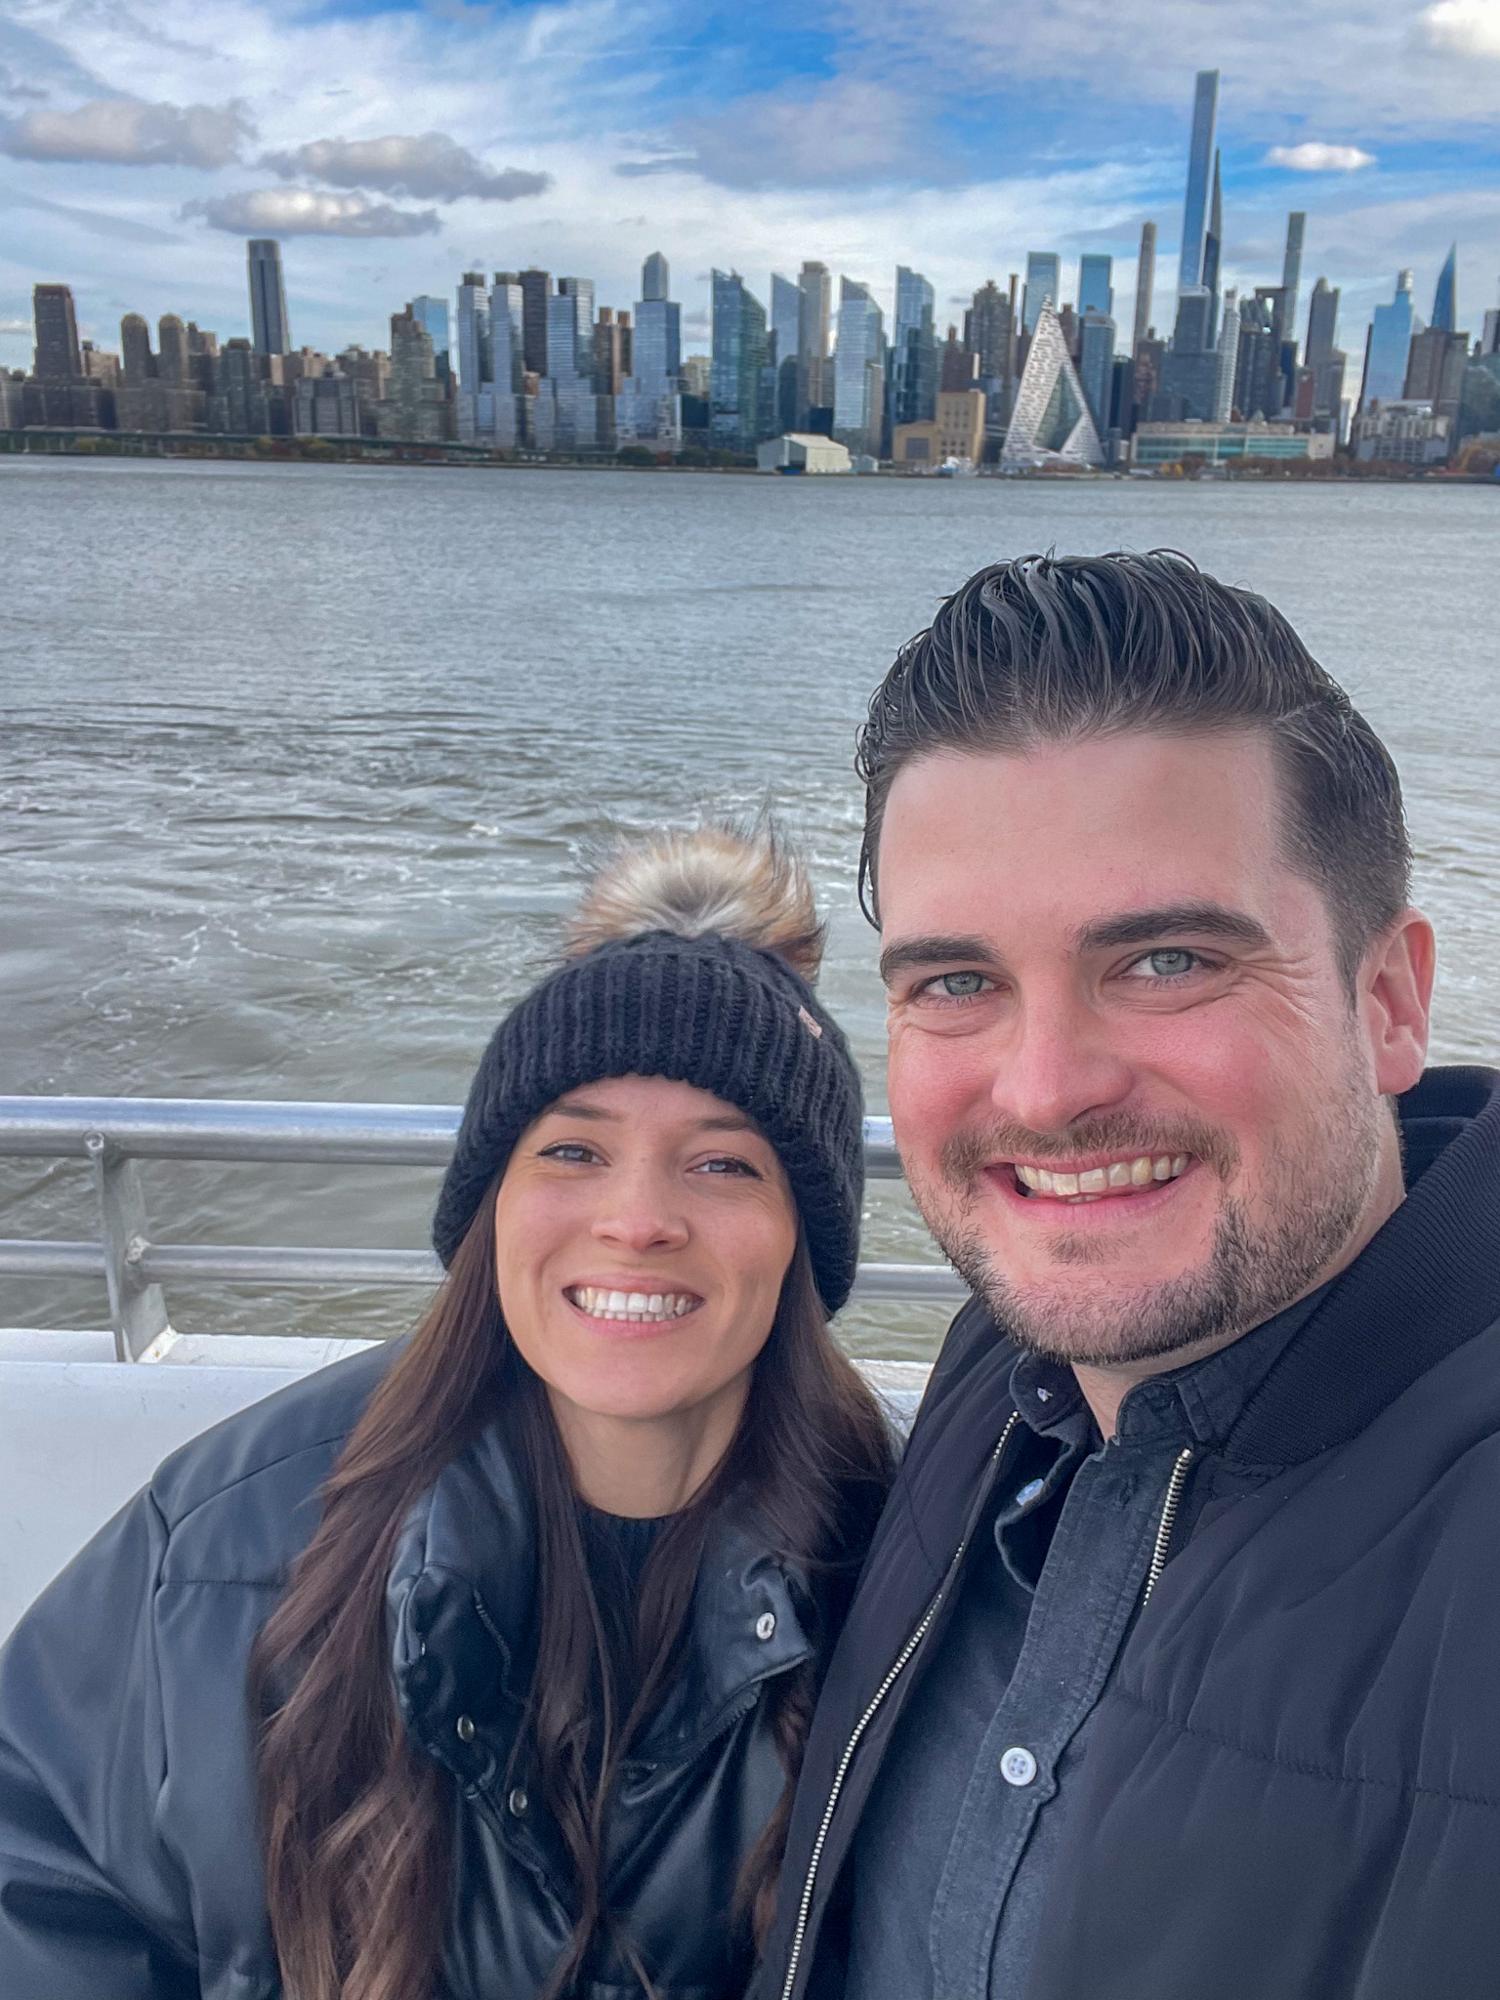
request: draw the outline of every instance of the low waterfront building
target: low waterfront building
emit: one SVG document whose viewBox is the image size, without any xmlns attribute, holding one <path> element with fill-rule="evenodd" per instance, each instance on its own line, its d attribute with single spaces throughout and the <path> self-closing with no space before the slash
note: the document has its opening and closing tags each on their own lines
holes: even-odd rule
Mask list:
<svg viewBox="0 0 1500 2000">
<path fill-rule="evenodd" d="M 847 445 L 820 434 L 787 433 L 761 443 L 757 448 L 757 469 L 762 472 L 778 472 L 820 474 L 846 474 L 852 472 L 852 457 Z"/>
<path fill-rule="evenodd" d="M 982 389 L 940 391 L 936 399 L 936 416 L 932 422 L 899 425 L 893 434 L 892 457 L 896 466 L 913 470 L 933 470 L 948 461 L 978 465 L 983 457 L 988 398 Z"/>
<path fill-rule="evenodd" d="M 1447 461 L 1451 445 L 1452 419 L 1448 414 L 1436 414 L 1429 402 L 1394 398 L 1386 403 L 1376 402 L 1362 409 L 1353 420 L 1349 441 L 1357 461 L 1429 466 Z"/>
<path fill-rule="evenodd" d="M 1196 457 L 1211 464 L 1246 459 L 1311 460 L 1332 458 L 1334 441 L 1332 434 L 1298 430 L 1294 424 L 1256 419 L 1249 422 L 1214 423 L 1190 420 L 1145 422 L 1138 426 L 1131 442 L 1131 461 L 1135 466 L 1148 469 Z"/>
</svg>

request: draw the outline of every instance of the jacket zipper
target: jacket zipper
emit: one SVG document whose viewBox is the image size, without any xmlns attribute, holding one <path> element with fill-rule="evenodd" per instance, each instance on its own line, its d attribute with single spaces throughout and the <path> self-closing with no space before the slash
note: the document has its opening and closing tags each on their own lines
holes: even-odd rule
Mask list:
<svg viewBox="0 0 1500 2000">
<path fill-rule="evenodd" d="M 1171 1538 L 1188 1471 L 1195 1455 L 1193 1447 L 1184 1447 L 1179 1453 L 1173 1467 L 1157 1532 L 1149 1571 L 1141 1598 L 1140 1609 L 1144 1610 L 1165 1566 Z"/>
<path fill-rule="evenodd" d="M 839 1761 L 811 1855 L 801 1895 L 781 2000 L 791 2000 L 806 1934 L 812 1899 L 824 1847 L 852 1758 L 876 1713 L 922 1642 L 950 1588 L 973 1533 L 972 1521 L 952 1558 L 939 1587 L 856 1724 Z M 1019 1419 L 1019 1413 L 1012 1411 L 986 1468 L 986 1485 L 991 1481 Z"/>
</svg>

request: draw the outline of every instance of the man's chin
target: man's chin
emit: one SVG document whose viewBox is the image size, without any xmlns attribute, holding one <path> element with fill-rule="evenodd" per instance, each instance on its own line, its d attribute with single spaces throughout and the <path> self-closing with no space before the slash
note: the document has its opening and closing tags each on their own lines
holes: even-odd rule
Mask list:
<svg viewBox="0 0 1500 2000">
<path fill-rule="evenodd" d="M 1000 1278 L 983 1259 L 959 1268 L 1003 1330 L 1028 1350 L 1071 1366 L 1114 1367 L 1164 1361 L 1222 1341 L 1245 1329 L 1240 1320 L 1244 1302 L 1236 1287 L 1225 1289 L 1211 1269 L 1192 1271 L 1170 1279 L 1124 1283 L 1097 1275 L 1091 1284 L 1076 1268 L 1058 1283 L 1015 1282 Z"/>
</svg>

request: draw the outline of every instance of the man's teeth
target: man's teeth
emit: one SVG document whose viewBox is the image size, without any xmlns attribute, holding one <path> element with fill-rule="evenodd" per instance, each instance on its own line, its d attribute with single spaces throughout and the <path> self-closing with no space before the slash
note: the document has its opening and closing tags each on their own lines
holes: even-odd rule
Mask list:
<svg viewBox="0 0 1500 2000">
<path fill-rule="evenodd" d="M 631 1293 L 585 1286 L 569 1287 L 566 1295 L 582 1311 L 594 1318 L 626 1320 L 634 1322 L 665 1322 L 683 1316 L 702 1302 L 695 1294 L 657 1294 Z"/>
<path fill-rule="evenodd" d="M 1044 1168 L 1017 1163 L 1014 1170 L 1022 1184 L 1033 1192 L 1071 1200 L 1095 1199 L 1105 1194 L 1132 1193 L 1142 1188 L 1179 1177 L 1186 1169 L 1189 1155 L 1140 1156 L 1078 1173 L 1056 1173 Z"/>
</svg>

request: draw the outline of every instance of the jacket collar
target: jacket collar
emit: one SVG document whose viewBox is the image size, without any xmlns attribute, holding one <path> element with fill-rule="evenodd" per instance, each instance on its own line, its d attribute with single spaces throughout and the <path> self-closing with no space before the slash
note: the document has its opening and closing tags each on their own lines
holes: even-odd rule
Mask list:
<svg viewBox="0 0 1500 2000">
<path fill-rule="evenodd" d="M 1356 1436 L 1424 1372 L 1500 1318 L 1500 1071 L 1458 1066 L 1429 1069 L 1415 1088 L 1398 1100 L 1409 1190 L 1406 1198 L 1353 1263 L 1334 1281 L 1309 1321 L 1277 1360 L 1229 1434 L 1225 1456 L 1246 1465 L 1293 1465 Z"/>
<path fill-rule="evenodd" d="M 506 1767 L 525 1708 L 534 1662 L 538 1576 L 533 1505 L 495 1427 L 491 1425 L 460 1453 L 409 1511 L 397 1542 L 386 1585 L 387 1618 L 397 1695 L 410 1732 L 433 1755 L 467 1778 L 484 1778 L 494 1766 Z M 776 1560 L 767 1531 L 749 1508 L 730 1503 L 711 1526 L 694 1593 L 682 1669 L 632 1755 L 635 1762 L 675 1762 L 720 1728 L 761 1682 L 803 1662 L 813 1650 L 816 1615 L 807 1579 Z"/>
</svg>

